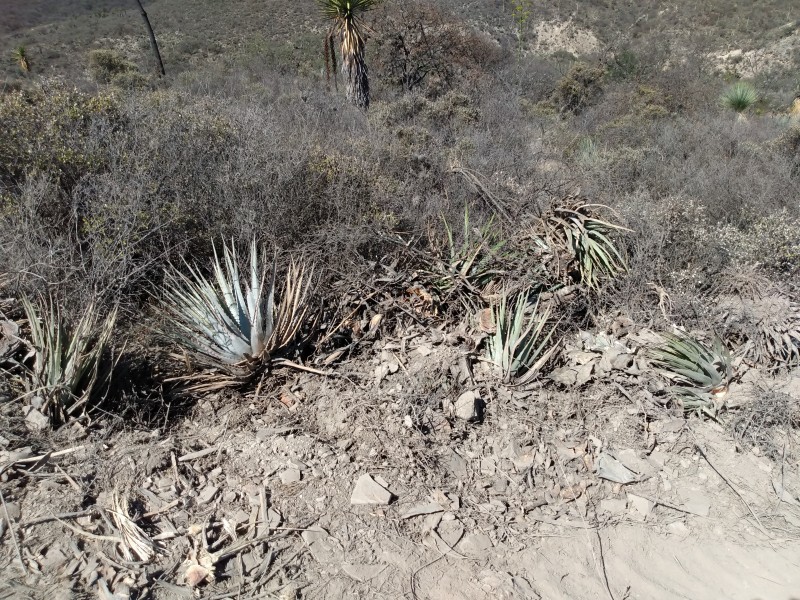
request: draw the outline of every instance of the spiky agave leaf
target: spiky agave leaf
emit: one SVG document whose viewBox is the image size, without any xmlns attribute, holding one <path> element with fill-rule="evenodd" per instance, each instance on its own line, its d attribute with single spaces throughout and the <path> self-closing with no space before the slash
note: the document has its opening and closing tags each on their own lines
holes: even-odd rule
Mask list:
<svg viewBox="0 0 800 600">
<path fill-rule="evenodd" d="M 521 384 L 527 383 L 533 379 L 552 354 L 555 348 L 546 349 L 555 330 L 555 326 L 548 328 L 550 308 L 540 311 L 538 299 L 532 304 L 528 302 L 529 289 L 509 299 L 509 293 L 503 293 L 493 312 L 495 331 L 487 341 L 487 358 L 500 368 L 507 383 L 515 382 Z"/>
<path fill-rule="evenodd" d="M 275 290 L 276 265 L 274 259 L 269 278 L 264 248 L 260 252 L 254 239 L 250 246 L 249 274 L 244 278 L 239 269 L 239 257 L 234 243 L 223 245 L 222 260 L 214 248 L 213 279 L 206 278 L 197 267 L 186 264 L 188 275 L 172 267 L 166 274 L 166 288 L 161 307 L 169 322 L 166 333 L 169 338 L 190 352 L 198 362 L 212 371 L 177 379 L 193 382 L 190 389 L 204 391 L 238 384 L 250 377 L 275 352 L 291 344 L 308 319 L 308 300 L 313 272 L 307 272 L 304 266 L 293 261 L 287 273 L 283 298 L 276 310 L 274 298 Z"/>
<path fill-rule="evenodd" d="M 347 97 L 353 104 L 365 110 L 369 107 L 370 98 L 367 66 L 365 60 L 365 44 L 364 27 L 361 16 L 377 4 L 379 0 L 318 0 L 324 17 L 332 21 L 331 28 L 326 37 L 326 59 L 331 49 L 330 45 L 333 39 L 338 39 L 341 46 L 342 63 L 341 68 L 347 82 Z M 334 65 L 335 69 L 335 56 L 333 56 Z"/>
<path fill-rule="evenodd" d="M 88 305 L 79 321 L 71 329 L 66 326 L 63 316 L 55 303 L 50 299 L 40 311 L 28 298 L 23 296 L 22 304 L 30 326 L 34 360 L 30 373 L 35 387 L 33 391 L 45 400 L 40 412 L 49 415 L 52 424 L 63 423 L 86 407 L 100 379 L 99 364 L 101 356 L 113 330 L 117 313 L 116 307 L 104 320 L 100 318 L 99 310 L 93 302 Z"/>
<path fill-rule="evenodd" d="M 715 338 L 711 349 L 687 334 L 663 333 L 665 343 L 658 347 L 650 349 L 648 353 L 653 364 L 666 376 L 677 383 L 670 389 L 687 412 L 697 411 L 713 414 L 717 411 L 720 398 L 724 398 L 732 375 L 731 356 L 720 339 Z"/>
</svg>

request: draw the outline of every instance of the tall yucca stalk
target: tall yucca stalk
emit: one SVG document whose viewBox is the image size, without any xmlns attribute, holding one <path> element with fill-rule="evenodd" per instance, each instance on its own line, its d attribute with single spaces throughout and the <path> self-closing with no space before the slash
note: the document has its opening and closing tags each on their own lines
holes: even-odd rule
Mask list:
<svg viewBox="0 0 800 600">
<path fill-rule="evenodd" d="M 39 311 L 28 298 L 22 297 L 22 303 L 31 331 L 32 352 L 34 360 L 30 373 L 34 387 L 29 394 L 40 396 L 44 401 L 39 411 L 48 416 L 53 424 L 63 423 L 84 411 L 95 390 L 95 386 L 104 378 L 100 375 L 99 363 L 104 349 L 110 338 L 116 319 L 117 309 L 113 310 L 105 319 L 101 319 L 96 304 L 89 304 L 75 327 L 68 328 L 58 307 L 51 300 Z"/>
<path fill-rule="evenodd" d="M 347 97 L 354 104 L 365 111 L 369 107 L 370 95 L 367 66 L 365 60 L 365 39 L 362 15 L 376 5 L 379 0 L 318 0 L 324 16 L 333 23 L 325 38 L 325 47 L 326 71 L 328 75 L 336 69 L 335 40 L 340 41 L 342 61 L 341 69 L 347 81 Z"/>
<path fill-rule="evenodd" d="M 239 258 L 234 244 L 224 245 L 222 260 L 214 249 L 213 277 L 210 281 L 197 267 L 186 264 L 188 275 L 172 267 L 166 274 L 166 289 L 161 308 L 168 321 L 166 336 L 188 351 L 202 366 L 209 368 L 204 373 L 177 378 L 191 384 L 190 388 L 197 391 L 208 391 L 238 384 L 248 380 L 276 352 L 295 342 L 309 315 L 309 296 L 312 274 L 304 266 L 293 261 L 287 272 L 281 300 L 276 308 L 274 300 L 276 271 L 274 260 L 270 275 L 267 270 L 265 249 L 259 250 L 254 239 L 250 247 L 249 272 L 243 278 L 239 268 Z"/>
</svg>

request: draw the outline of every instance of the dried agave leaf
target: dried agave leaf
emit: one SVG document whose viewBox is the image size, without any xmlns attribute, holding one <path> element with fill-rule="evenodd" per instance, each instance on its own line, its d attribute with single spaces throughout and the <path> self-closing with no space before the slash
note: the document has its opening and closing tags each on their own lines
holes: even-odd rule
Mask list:
<svg viewBox="0 0 800 600">
<path fill-rule="evenodd" d="M 748 297 L 741 295 L 721 295 L 716 303 L 718 321 L 727 338 L 739 345 L 744 356 L 755 363 L 768 367 L 797 365 L 800 361 L 800 306 L 778 292 L 758 297 Z"/>
</svg>

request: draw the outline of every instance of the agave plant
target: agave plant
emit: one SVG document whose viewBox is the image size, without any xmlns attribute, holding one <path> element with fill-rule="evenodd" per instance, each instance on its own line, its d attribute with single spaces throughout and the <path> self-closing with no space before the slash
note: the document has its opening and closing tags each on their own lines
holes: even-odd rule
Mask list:
<svg viewBox="0 0 800 600">
<path fill-rule="evenodd" d="M 492 218 L 481 227 L 472 227 L 469 210 L 467 206 L 464 213 L 462 238 L 460 245 L 456 243 L 453 229 L 446 220 L 442 218 L 446 233 L 447 247 L 445 257 L 438 266 L 439 275 L 435 285 L 446 294 L 462 286 L 475 293 L 481 293 L 503 273 L 498 267 L 504 260 L 511 257 L 511 253 L 507 250 L 507 242 Z"/>
<path fill-rule="evenodd" d="M 341 69 L 347 81 L 347 97 L 354 104 L 365 111 L 369 107 L 370 95 L 367 66 L 365 60 L 365 36 L 362 15 L 377 4 L 379 0 L 318 0 L 325 18 L 329 19 L 332 23 L 324 42 L 326 72 L 329 79 L 331 71 L 335 73 L 336 65 L 335 42 L 340 41 L 342 61 Z"/>
<path fill-rule="evenodd" d="M 302 263 L 292 262 L 287 272 L 281 301 L 276 307 L 274 302 L 276 270 L 274 260 L 269 278 L 267 274 L 265 249 L 259 250 L 254 239 L 250 246 L 249 277 L 242 278 L 239 268 L 239 258 L 234 244 L 223 246 L 223 260 L 214 249 L 213 280 L 206 278 L 197 267 L 186 264 L 188 275 L 174 268 L 168 269 L 166 275 L 166 290 L 162 309 L 170 324 L 166 332 L 168 337 L 190 352 L 200 364 L 209 369 L 199 375 L 191 375 L 178 378 L 192 383 L 190 389 L 197 391 L 208 391 L 241 383 L 247 380 L 277 352 L 286 348 L 296 341 L 309 316 L 309 293 L 313 272 L 307 271 Z"/>
<path fill-rule="evenodd" d="M 21 45 L 12 50 L 12 57 L 14 61 L 18 66 L 20 70 L 24 73 L 30 73 L 30 64 L 27 55 L 27 51 L 25 45 Z"/>
<path fill-rule="evenodd" d="M 504 382 L 509 383 L 526 384 L 536 376 L 555 350 L 555 346 L 548 347 L 556 327 L 548 326 L 550 315 L 550 307 L 540 312 L 538 298 L 533 304 L 528 301 L 530 290 L 526 290 L 509 299 L 509 293 L 503 293 L 492 311 L 494 333 L 489 337 L 486 350 L 487 358 L 502 370 Z"/>
<path fill-rule="evenodd" d="M 676 383 L 670 390 L 686 412 L 703 413 L 714 416 L 724 401 L 732 375 L 731 356 L 719 338 L 715 338 L 711 348 L 686 334 L 676 334 L 664 333 L 665 344 L 649 350 L 650 360 L 664 375 Z"/>
<path fill-rule="evenodd" d="M 577 274 L 579 281 L 591 289 L 599 289 L 603 280 L 613 278 L 627 270 L 626 263 L 611 237 L 614 232 L 631 231 L 621 226 L 599 218 L 594 214 L 597 208 L 609 208 L 598 204 L 574 204 L 553 210 L 550 215 L 541 220 L 543 234 L 539 239 L 546 250 L 553 253 L 555 261 L 555 269 L 558 274 L 571 271 Z"/>
<path fill-rule="evenodd" d="M 739 81 L 728 88 L 722 95 L 720 99 L 723 105 L 739 114 L 741 114 L 758 101 L 758 94 L 754 87 L 747 82 Z"/>
<path fill-rule="evenodd" d="M 81 318 L 74 327 L 68 328 L 60 311 L 53 301 L 48 301 L 40 311 L 28 298 L 22 297 L 22 303 L 31 331 L 31 351 L 33 363 L 29 370 L 33 386 L 27 395 L 40 397 L 44 401 L 38 410 L 49 417 L 52 424 L 63 423 L 85 411 L 98 386 L 111 373 L 100 373 L 100 359 L 112 333 L 117 313 L 116 308 L 102 320 L 95 303 L 89 304 Z"/>
</svg>

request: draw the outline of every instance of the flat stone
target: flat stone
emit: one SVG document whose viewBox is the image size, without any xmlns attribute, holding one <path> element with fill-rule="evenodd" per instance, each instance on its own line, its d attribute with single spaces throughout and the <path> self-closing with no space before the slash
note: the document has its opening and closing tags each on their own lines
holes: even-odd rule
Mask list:
<svg viewBox="0 0 800 600">
<path fill-rule="evenodd" d="M 493 545 L 489 536 L 483 533 L 469 533 L 459 542 L 458 547 L 459 551 L 466 554 L 477 555 L 484 553 L 492 548 Z"/>
<path fill-rule="evenodd" d="M 461 479 L 466 479 L 468 476 L 468 461 L 454 451 L 451 451 L 450 458 L 448 466 L 453 475 Z"/>
<path fill-rule="evenodd" d="M 597 465 L 597 473 L 598 477 L 611 481 L 615 483 L 625 484 L 633 482 L 637 479 L 636 474 L 634 473 L 619 461 L 607 453 L 601 453 L 598 458 Z"/>
<path fill-rule="evenodd" d="M 425 504 L 414 506 L 401 513 L 401 518 L 406 519 L 418 516 L 441 512 L 445 509 L 439 504 L 435 502 L 431 502 Z"/>
<path fill-rule="evenodd" d="M 634 494 L 627 494 L 628 501 L 628 505 L 634 510 L 642 516 L 645 517 L 651 513 L 655 505 L 651 500 Z"/>
<path fill-rule="evenodd" d="M 299 482 L 301 479 L 301 473 L 299 469 L 289 468 L 280 473 L 280 478 L 282 483 L 286 485 L 293 483 Z"/>
<path fill-rule="evenodd" d="M 218 486 L 208 485 L 201 491 L 198 497 L 198 503 L 202 505 L 207 503 L 211 501 L 217 493 L 219 489 Z"/>
<path fill-rule="evenodd" d="M 363 474 L 357 480 L 351 496 L 351 505 L 387 505 L 391 502 L 392 496 L 391 492 L 377 482 L 368 474 Z"/>
<path fill-rule="evenodd" d="M 9 502 L 7 501 L 5 505 L 5 510 L 2 510 L 3 506 L 0 506 L 0 517 L 5 518 L 7 513 L 10 520 L 14 521 L 18 521 L 21 516 L 21 512 L 19 504 L 15 502 Z"/>
<path fill-rule="evenodd" d="M 617 515 L 625 513 L 627 509 L 627 501 L 624 499 L 618 499 L 606 498 L 601 500 L 599 506 L 600 511 L 605 513 Z"/>
<path fill-rule="evenodd" d="M 444 516 L 437 528 L 437 532 L 441 538 L 450 548 L 454 548 L 462 538 L 464 533 L 464 526 L 457 520 L 445 520 Z"/>
<path fill-rule="evenodd" d="M 54 546 L 49 548 L 42 561 L 40 561 L 40 566 L 44 572 L 53 572 L 63 565 L 68 561 L 68 557 L 64 552 L 60 546 Z"/>
<path fill-rule="evenodd" d="M 681 537 L 687 537 L 690 533 L 689 528 L 681 521 L 676 521 L 671 523 L 666 526 L 667 531 L 671 534 L 680 536 Z"/>
</svg>

